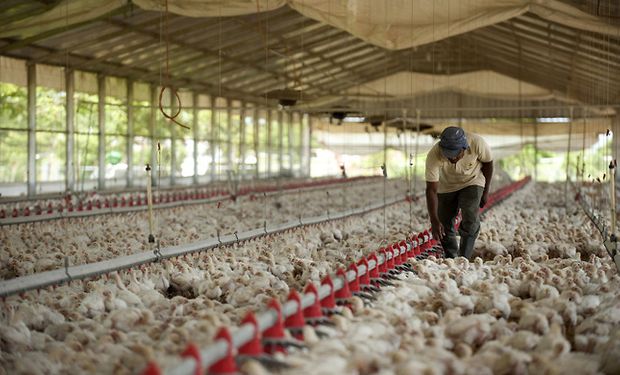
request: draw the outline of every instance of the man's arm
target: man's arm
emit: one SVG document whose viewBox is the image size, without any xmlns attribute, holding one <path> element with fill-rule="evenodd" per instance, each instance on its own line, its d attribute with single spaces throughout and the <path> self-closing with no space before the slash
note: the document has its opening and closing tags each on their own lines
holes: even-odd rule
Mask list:
<svg viewBox="0 0 620 375">
<path fill-rule="evenodd" d="M 488 199 L 488 195 L 490 188 L 492 178 L 493 174 L 493 162 L 492 161 L 488 162 L 483 162 L 482 164 L 481 171 L 485 178 L 485 184 L 483 192 L 480 203 L 480 208 L 485 206 Z"/>
<path fill-rule="evenodd" d="M 438 218 L 438 199 L 437 194 L 438 182 L 432 182 L 426 181 L 426 195 L 427 207 L 432 227 L 432 234 L 435 239 L 440 240 L 444 237 L 445 233 L 444 229 Z"/>
</svg>

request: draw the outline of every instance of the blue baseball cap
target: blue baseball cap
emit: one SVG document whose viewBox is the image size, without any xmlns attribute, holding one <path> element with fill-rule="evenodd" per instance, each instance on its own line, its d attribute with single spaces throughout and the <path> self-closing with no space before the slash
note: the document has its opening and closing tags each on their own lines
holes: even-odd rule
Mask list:
<svg viewBox="0 0 620 375">
<path fill-rule="evenodd" d="M 463 129 L 458 127 L 451 126 L 444 129 L 442 133 L 441 133 L 439 145 L 442 152 L 444 156 L 450 159 L 453 159 L 457 157 L 463 149 L 467 149 L 469 147 L 465 133 Z"/>
</svg>

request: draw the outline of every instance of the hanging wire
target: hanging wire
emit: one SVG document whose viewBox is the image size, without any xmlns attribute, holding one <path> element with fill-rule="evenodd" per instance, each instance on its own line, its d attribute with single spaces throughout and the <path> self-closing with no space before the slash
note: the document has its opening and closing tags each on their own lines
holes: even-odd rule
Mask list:
<svg viewBox="0 0 620 375">
<path fill-rule="evenodd" d="M 214 102 L 215 104 L 216 126 L 217 152 L 217 162 L 216 166 L 217 178 L 218 182 L 221 178 L 222 156 L 223 154 L 222 150 L 221 127 L 221 110 L 220 105 L 222 93 L 222 2 L 218 9 L 219 14 L 218 15 L 218 95 Z"/>
<path fill-rule="evenodd" d="M 413 173 L 414 177 L 417 176 L 417 159 L 419 151 L 420 124 L 421 118 L 421 111 L 420 109 L 416 109 L 416 140 L 414 152 L 413 165 Z M 418 182 L 417 177 L 414 180 L 414 184 L 413 189 L 414 193 L 417 193 L 417 184 Z"/>
<path fill-rule="evenodd" d="M 515 35 L 515 39 L 517 39 L 518 46 L 519 50 L 518 63 L 518 101 L 519 109 L 518 114 L 519 118 L 520 138 L 521 147 L 519 157 L 521 166 L 520 177 L 524 177 L 525 171 L 526 170 L 525 163 L 524 131 L 523 110 L 522 83 L 522 47 L 520 39 Z"/>
<path fill-rule="evenodd" d="M 582 136 L 581 162 L 580 169 L 580 179 L 582 186 L 584 182 L 585 164 L 585 160 L 586 140 L 586 136 L 587 132 L 586 125 L 586 109 L 584 106 L 582 109 L 582 123 L 583 127 Z"/>
<path fill-rule="evenodd" d="M 405 156 L 406 164 L 408 158 L 408 165 L 405 166 L 408 171 L 408 189 L 407 189 L 409 197 L 409 227 L 412 234 L 414 230 L 413 227 L 413 200 L 415 196 L 414 192 L 412 188 L 412 181 L 415 177 L 412 170 L 413 156 L 411 152 L 411 138 L 407 136 L 407 140 L 410 146 L 406 149 Z M 412 103 L 413 101 L 413 56 L 415 51 L 413 46 L 410 55 L 410 65 L 409 69 L 410 73 L 410 88 L 411 92 L 410 95 Z M 411 5 L 411 37 L 413 41 L 413 2 Z M 406 108 L 403 112 L 403 116 L 404 118 L 403 123 L 408 119 L 407 114 Z M 413 130 L 410 130 L 410 136 L 414 135 L 413 134 Z M 416 134 L 416 143 L 418 138 L 419 134 Z"/>
<path fill-rule="evenodd" d="M 158 180 L 157 187 L 159 199 L 161 199 L 161 162 L 162 156 L 161 158 L 162 150 L 160 142 L 161 141 L 157 141 L 157 156 L 158 176 Z"/>
<path fill-rule="evenodd" d="M 169 62 L 170 58 L 169 56 L 170 42 L 169 38 L 170 34 L 169 27 L 169 19 L 168 0 L 165 0 L 164 26 L 165 38 L 165 81 L 161 85 L 161 74 L 160 77 L 160 87 L 161 87 L 159 95 L 159 109 L 161 113 L 166 119 L 185 129 L 190 129 L 190 127 L 183 124 L 178 121 L 177 118 L 180 114 L 182 110 L 182 103 L 178 91 L 170 82 L 170 69 Z M 166 113 L 163 102 L 165 89 L 169 89 L 172 98 L 176 100 L 178 107 L 176 111 L 172 111 L 171 107 L 171 113 Z M 160 34 L 160 41 L 161 39 L 161 32 Z"/>
<path fill-rule="evenodd" d="M 387 104 L 387 63 L 384 66 L 384 106 L 385 104 L 383 127 L 384 125 L 384 142 L 383 167 L 382 165 L 383 173 L 383 218 L 384 240 L 387 244 L 387 214 L 386 201 L 387 177 L 388 179 L 387 170 L 387 135 L 388 131 L 387 126 L 387 119 L 388 115 Z M 387 25 L 387 12 L 389 8 L 387 7 L 386 3 L 383 3 L 385 12 L 385 17 L 384 21 Z M 387 50 L 385 53 L 387 54 Z"/>
<path fill-rule="evenodd" d="M 72 93 L 73 97 L 69 98 L 67 95 L 67 100 L 73 101 L 73 125 L 73 134 L 70 140 L 68 131 L 66 141 L 68 145 L 71 141 L 75 144 L 75 121 L 76 117 L 75 115 L 76 111 L 75 100 L 75 91 L 73 88 Z M 68 44 L 64 51 L 65 63 L 65 75 L 69 74 L 69 55 Z M 67 1 L 65 4 L 65 30 L 68 30 L 69 26 L 69 5 Z M 73 174 L 74 184 L 76 175 L 75 172 L 75 167 L 73 164 L 73 160 L 68 160 L 68 164 L 72 166 L 71 172 L 68 168 L 65 173 L 69 174 L 69 173 Z M 72 155 L 65 154 L 65 158 L 69 159 L 69 157 L 74 158 L 75 152 L 74 148 Z M 67 93 L 66 80 L 65 78 L 65 95 Z M 67 191 L 74 186 L 65 186 Z"/>
<path fill-rule="evenodd" d="M 565 209 L 568 209 L 568 185 L 569 181 L 570 163 L 570 156 L 572 136 L 573 122 L 573 108 L 571 105 L 570 109 L 569 122 L 569 130 L 567 147 L 566 158 L 566 178 L 564 188 Z"/>
</svg>

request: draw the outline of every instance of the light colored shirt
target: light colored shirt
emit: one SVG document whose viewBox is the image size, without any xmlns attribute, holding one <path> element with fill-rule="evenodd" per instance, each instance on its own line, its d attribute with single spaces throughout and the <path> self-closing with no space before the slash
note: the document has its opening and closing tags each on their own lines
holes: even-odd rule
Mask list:
<svg viewBox="0 0 620 375">
<path fill-rule="evenodd" d="M 438 182 L 438 193 L 448 193 L 456 191 L 469 186 L 485 186 L 485 178 L 481 170 L 482 164 L 493 161 L 490 148 L 486 142 L 481 136 L 471 133 L 465 132 L 469 147 L 465 151 L 463 158 L 455 164 L 451 163 L 443 154 L 438 143 L 433 146 L 427 155 L 426 164 L 425 178 L 427 182 Z"/>
</svg>

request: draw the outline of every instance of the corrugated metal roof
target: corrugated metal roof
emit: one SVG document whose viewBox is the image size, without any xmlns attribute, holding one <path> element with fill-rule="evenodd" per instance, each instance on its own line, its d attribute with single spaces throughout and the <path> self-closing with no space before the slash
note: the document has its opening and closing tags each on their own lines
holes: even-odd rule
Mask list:
<svg viewBox="0 0 620 375">
<path fill-rule="evenodd" d="M 343 105 L 369 112 L 422 108 L 437 105 L 447 108 L 471 107 L 465 111 L 448 110 L 444 116 L 462 115 L 476 117 L 483 113 L 474 109 L 498 107 L 496 112 L 485 109 L 486 114 L 498 116 L 521 116 L 524 111 L 503 109 L 507 107 L 563 106 L 567 104 L 551 102 L 494 101 L 458 94 L 431 94 L 424 98 L 371 103 L 361 103 L 342 95 L 344 90 L 402 71 L 449 74 L 489 69 L 578 99 L 582 104 L 602 106 L 620 103 L 620 39 L 574 29 L 547 21 L 529 13 L 511 20 L 416 48 L 393 51 L 374 46 L 346 32 L 305 17 L 286 6 L 269 12 L 232 17 L 194 18 L 143 10 L 129 5 L 106 16 L 86 23 L 46 32 L 21 40 L 13 38 L 0 38 L 0 54 L 32 61 L 159 84 L 164 80 L 166 49 L 168 45 L 171 84 L 201 92 L 270 105 L 276 104 L 264 97 L 266 92 L 286 88 L 299 90 L 306 101 L 328 96 L 341 96 L 342 100 L 329 104 L 334 108 Z M 11 0 L 0 3 L 0 24 L 40 13 L 55 5 L 59 1 Z M 591 14 L 607 17 L 610 23 L 620 24 L 620 6 L 615 2 L 572 0 L 567 2 Z"/>
</svg>

